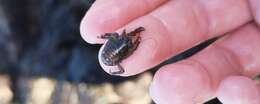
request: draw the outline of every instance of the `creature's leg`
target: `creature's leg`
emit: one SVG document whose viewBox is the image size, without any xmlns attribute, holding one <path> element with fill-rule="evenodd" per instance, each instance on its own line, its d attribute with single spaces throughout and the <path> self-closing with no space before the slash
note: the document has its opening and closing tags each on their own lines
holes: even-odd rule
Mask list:
<svg viewBox="0 0 260 104">
<path fill-rule="evenodd" d="M 138 27 L 138 28 L 128 34 L 128 36 L 137 36 L 135 35 L 145 30 L 144 27 Z"/>
<path fill-rule="evenodd" d="M 106 33 L 100 36 L 98 36 L 98 38 L 105 39 L 113 38 L 114 36 L 116 38 L 120 35 L 117 33 Z"/>
<path fill-rule="evenodd" d="M 109 73 L 112 74 L 116 75 L 117 74 L 121 74 L 125 72 L 124 68 L 119 64 L 117 65 L 119 70 L 114 72 L 111 70 L 109 70 Z"/>
<path fill-rule="evenodd" d="M 129 34 L 127 34 L 125 29 L 124 29 L 121 35 L 123 36 L 127 36 Z"/>
<path fill-rule="evenodd" d="M 133 47 L 130 51 L 132 51 L 136 50 L 140 43 L 141 39 L 141 37 L 139 35 L 135 41 L 134 40 Z"/>
<path fill-rule="evenodd" d="M 146 29 L 143 27 L 139 27 L 133 31 L 137 32 L 135 33 L 138 33 L 144 31 Z"/>
</svg>

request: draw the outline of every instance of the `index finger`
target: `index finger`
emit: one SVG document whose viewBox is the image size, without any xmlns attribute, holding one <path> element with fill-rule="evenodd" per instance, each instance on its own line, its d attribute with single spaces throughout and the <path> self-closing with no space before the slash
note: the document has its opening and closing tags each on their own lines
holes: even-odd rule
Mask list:
<svg viewBox="0 0 260 104">
<path fill-rule="evenodd" d="M 121 63 L 125 70 L 125 73 L 121 76 L 127 76 L 136 74 L 144 71 L 151 68 L 174 55 L 178 54 L 195 45 L 210 38 L 218 36 L 237 28 L 248 22 L 252 19 L 248 5 L 248 1 L 244 0 L 182 0 L 172 0 L 160 6 L 160 7 L 146 15 L 136 19 L 125 25 L 119 30 L 125 29 L 129 32 L 137 27 L 142 26 L 147 29 L 143 32 L 141 34 L 142 39 L 140 44 L 135 52 Z M 110 67 L 105 65 L 101 63 L 102 67 L 108 72 L 109 70 L 113 70 L 114 67 Z"/>
<path fill-rule="evenodd" d="M 118 27 L 117 31 L 121 30 L 125 28 L 128 32 L 137 27 L 142 26 L 147 30 L 141 33 L 142 40 L 136 51 L 128 58 L 122 61 L 122 65 L 125 70 L 124 76 L 133 75 L 144 71 L 179 53 L 203 41 L 213 37 L 218 36 L 237 28 L 246 23 L 252 19 L 247 0 L 177 0 L 173 0 L 161 2 L 156 0 L 153 0 L 154 4 L 152 11 L 147 10 L 142 12 L 138 8 L 143 8 L 140 6 L 134 6 L 137 0 L 130 1 L 116 0 L 106 1 L 107 4 L 98 3 L 102 0 L 93 5 L 93 6 L 82 21 L 81 30 L 84 39 L 91 43 L 102 43 L 103 41 L 96 38 L 99 35 L 106 32 L 114 32 Z M 101 63 L 102 67 L 107 71 L 108 71 L 114 68 L 108 67 Z M 134 17 L 128 18 L 124 15 L 131 15 Z M 133 4 L 128 6 L 127 2 L 131 2 Z M 125 5 L 121 7 L 118 5 L 120 4 Z M 141 5 L 140 2 L 135 5 Z M 140 0 L 143 2 L 146 0 Z"/>
</svg>

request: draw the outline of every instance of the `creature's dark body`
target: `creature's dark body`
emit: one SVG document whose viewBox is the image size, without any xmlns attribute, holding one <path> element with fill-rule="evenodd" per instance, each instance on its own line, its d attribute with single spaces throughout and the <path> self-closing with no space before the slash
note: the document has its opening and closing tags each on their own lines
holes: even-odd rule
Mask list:
<svg viewBox="0 0 260 104">
<path fill-rule="evenodd" d="M 141 39 L 139 35 L 140 32 L 144 31 L 144 27 L 140 27 L 129 33 L 127 33 L 126 34 L 125 29 L 121 35 L 120 35 L 117 33 L 107 33 L 103 35 L 100 37 L 98 37 L 104 39 L 108 39 L 108 40 L 103 49 L 101 53 L 101 60 L 105 65 L 112 66 L 117 65 L 119 69 L 119 71 L 114 72 L 110 71 L 111 74 L 120 74 L 124 72 L 124 70 L 122 66 L 120 64 L 121 61 L 126 58 L 133 53 L 138 46 L 140 42 L 140 38 Z"/>
</svg>

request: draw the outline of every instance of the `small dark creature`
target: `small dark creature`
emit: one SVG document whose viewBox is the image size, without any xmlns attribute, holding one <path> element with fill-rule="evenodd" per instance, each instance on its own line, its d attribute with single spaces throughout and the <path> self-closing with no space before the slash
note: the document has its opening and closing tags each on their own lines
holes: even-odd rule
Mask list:
<svg viewBox="0 0 260 104">
<path fill-rule="evenodd" d="M 97 38 L 105 39 L 109 39 L 108 40 L 103 49 L 101 53 L 101 60 L 104 64 L 109 66 L 113 66 L 117 65 L 119 70 L 120 71 L 114 71 L 114 72 L 110 70 L 109 74 L 121 74 L 125 72 L 124 68 L 120 65 L 121 61 L 131 55 L 137 48 L 141 40 L 140 33 L 141 32 L 145 30 L 143 27 L 138 27 L 140 28 L 137 28 L 133 31 L 129 33 L 125 33 L 127 32 L 124 30 L 123 31 L 121 35 L 120 35 L 117 33 L 106 33 Z"/>
</svg>

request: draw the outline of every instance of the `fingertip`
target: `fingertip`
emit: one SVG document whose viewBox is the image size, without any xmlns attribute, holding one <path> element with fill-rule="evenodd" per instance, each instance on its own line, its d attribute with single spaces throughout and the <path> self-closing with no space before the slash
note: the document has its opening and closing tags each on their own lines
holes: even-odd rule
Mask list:
<svg viewBox="0 0 260 104">
<path fill-rule="evenodd" d="M 95 20 L 91 20 L 91 17 L 89 17 L 88 13 L 87 13 L 82 20 L 80 25 L 80 29 L 81 37 L 87 42 L 91 44 L 99 44 L 104 43 L 104 40 L 100 39 L 99 39 L 96 37 L 102 34 L 102 31 L 94 24 L 90 22 Z"/>
<path fill-rule="evenodd" d="M 208 77 L 205 71 L 195 68 L 192 66 L 185 64 L 171 64 L 173 65 L 168 65 L 162 68 L 155 74 L 154 79 L 151 85 L 150 89 L 150 93 L 152 98 L 156 103 L 169 104 L 175 103 L 178 104 L 188 104 L 201 103 L 204 101 L 208 100 L 212 96 L 209 78 Z"/>
<path fill-rule="evenodd" d="M 145 14 L 148 10 L 149 9 L 143 5 L 146 5 L 142 2 L 132 1 L 126 1 L 111 0 L 107 1 L 98 1 L 93 4 L 86 14 L 81 23 L 81 27 L 80 28 L 82 36 L 87 42 L 92 43 L 104 43 L 103 39 L 98 39 L 97 36 L 101 35 L 101 34 L 114 32 L 131 21 L 141 16 L 145 15 Z"/>
<path fill-rule="evenodd" d="M 99 36 L 105 33 L 110 33 L 115 31 L 119 26 L 118 21 L 122 21 L 118 19 L 117 15 L 120 10 L 120 8 L 116 8 L 114 3 L 112 2 L 114 1 L 96 1 L 86 13 L 81 22 L 80 26 L 80 30 L 82 38 L 87 42 L 93 44 L 99 44 L 104 43 L 104 40 L 102 39 L 97 38 L 97 36 Z M 107 8 L 112 8 L 113 6 L 113 9 L 109 9 Z"/>
<path fill-rule="evenodd" d="M 231 76 L 233 77 L 229 77 L 223 80 L 220 85 L 218 90 L 217 95 L 220 101 L 225 104 L 260 104 L 260 100 L 259 98 L 260 96 L 257 85 L 256 84 L 253 80 L 243 76 Z"/>
</svg>

